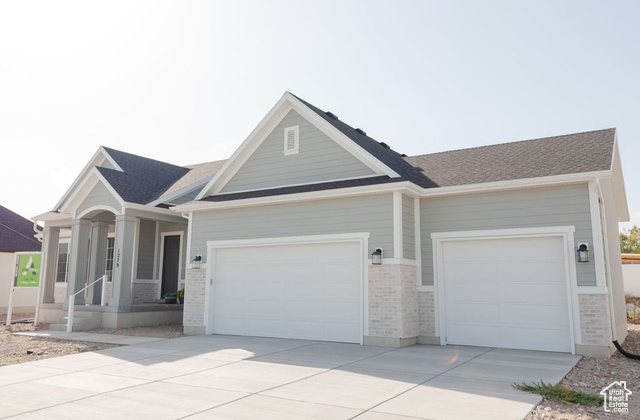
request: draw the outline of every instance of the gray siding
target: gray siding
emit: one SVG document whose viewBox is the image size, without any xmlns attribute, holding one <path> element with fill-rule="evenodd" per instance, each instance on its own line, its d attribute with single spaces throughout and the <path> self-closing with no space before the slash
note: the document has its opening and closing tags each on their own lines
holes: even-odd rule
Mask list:
<svg viewBox="0 0 640 420">
<path fill-rule="evenodd" d="M 144 219 L 140 219 L 137 261 L 137 279 L 153 279 L 154 266 L 155 239 L 156 227 L 156 222 L 154 221 Z"/>
<path fill-rule="evenodd" d="M 454 196 L 421 199 L 421 212 L 420 216 L 422 235 L 421 240 L 423 285 L 433 285 L 433 257 L 431 233 L 438 232 L 531 227 L 564 226 L 572 225 L 576 228 L 575 241 L 593 244 L 588 189 L 587 184 L 583 184 L 500 192 L 471 194 Z M 594 260 L 588 263 L 577 264 L 578 284 L 582 286 L 596 286 Z"/>
<path fill-rule="evenodd" d="M 194 200 L 195 198 L 201 190 L 200 188 L 193 191 L 182 196 L 176 198 L 170 201 L 171 204 L 177 205 L 185 203 Z"/>
<path fill-rule="evenodd" d="M 407 259 L 415 260 L 415 233 L 414 210 L 414 199 L 403 195 L 402 200 L 402 216 L 403 244 L 403 250 L 404 258 Z"/>
<path fill-rule="evenodd" d="M 76 211 L 79 214 L 85 210 L 91 207 L 98 205 L 104 205 L 109 206 L 117 210 L 119 210 L 121 206 L 120 204 L 112 194 L 106 187 L 102 182 L 98 182 L 91 192 L 87 196 L 84 200 L 78 207 Z"/>
<path fill-rule="evenodd" d="M 370 232 L 368 255 L 372 253 L 375 247 L 384 247 L 386 257 L 393 257 L 393 203 L 391 194 L 355 197 L 237 209 L 222 210 L 193 214 L 191 258 L 200 253 L 206 260 L 206 242 L 213 240 L 225 240 L 345 233 Z"/>
<path fill-rule="evenodd" d="M 374 172 L 305 119 L 294 111 L 290 111 L 251 156 L 223 189 L 224 193 L 277 187 L 287 185 L 320 182 L 373 175 Z M 299 154 L 284 156 L 284 128 L 299 125 Z"/>
</svg>

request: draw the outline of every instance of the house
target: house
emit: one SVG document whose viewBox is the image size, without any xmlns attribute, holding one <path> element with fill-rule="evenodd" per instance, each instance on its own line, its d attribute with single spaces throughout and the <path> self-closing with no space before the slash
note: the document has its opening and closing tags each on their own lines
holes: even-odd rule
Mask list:
<svg viewBox="0 0 640 420">
<path fill-rule="evenodd" d="M 8 309 L 10 288 L 14 285 L 14 272 L 16 257 L 15 252 L 39 252 L 41 245 L 36 236 L 39 232 L 33 222 L 13 212 L 5 207 L 0 206 L 0 314 L 6 314 Z M 37 300 L 37 289 L 23 288 L 14 294 L 13 303 L 13 313 L 34 313 Z"/>
<path fill-rule="evenodd" d="M 69 289 L 78 291 L 86 279 L 98 278 L 104 270 L 105 238 L 115 236 L 115 264 L 112 269 L 113 289 L 109 310 L 123 312 L 144 301 L 176 288 L 176 280 L 162 277 L 166 271 L 177 272 L 166 249 L 179 248 L 177 283 L 186 285 L 183 325 L 186 334 L 232 334 L 324 340 L 399 347 L 416 343 L 488 346 L 608 356 L 613 350 L 611 340 L 625 340 L 626 322 L 617 223 L 629 219 L 615 128 L 604 130 L 410 157 L 404 155 L 287 91 L 228 160 L 182 168 L 102 147 L 53 211 L 35 218 L 46 222 L 44 250 L 53 266 L 59 229 L 71 229 Z M 48 300 L 53 294 L 48 275 Z"/>
</svg>

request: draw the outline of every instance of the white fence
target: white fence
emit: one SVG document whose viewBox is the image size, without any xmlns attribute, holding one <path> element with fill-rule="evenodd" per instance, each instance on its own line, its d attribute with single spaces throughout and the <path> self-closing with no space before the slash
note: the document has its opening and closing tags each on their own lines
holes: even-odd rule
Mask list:
<svg viewBox="0 0 640 420">
<path fill-rule="evenodd" d="M 640 264 L 623 264 L 622 267 L 624 286 L 625 295 L 629 295 L 637 297 L 640 297 Z"/>
</svg>

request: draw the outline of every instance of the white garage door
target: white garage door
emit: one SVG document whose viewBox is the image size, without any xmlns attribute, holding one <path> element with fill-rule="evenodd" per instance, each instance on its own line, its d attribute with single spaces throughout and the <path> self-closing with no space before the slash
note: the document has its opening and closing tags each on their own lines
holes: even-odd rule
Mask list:
<svg viewBox="0 0 640 420">
<path fill-rule="evenodd" d="M 556 237 L 537 238 L 474 240 L 443 242 L 443 260 L 445 299 L 445 315 L 446 343 L 451 344 L 470 345 L 567 352 L 571 352 L 571 346 L 564 245 L 562 238 Z"/>
<path fill-rule="evenodd" d="M 214 281 L 210 303 L 212 332 L 218 334 L 246 335 L 360 343 L 362 337 L 361 326 L 361 254 L 359 242 L 261 246 L 234 248 L 218 248 L 212 251 L 214 262 Z"/>
</svg>

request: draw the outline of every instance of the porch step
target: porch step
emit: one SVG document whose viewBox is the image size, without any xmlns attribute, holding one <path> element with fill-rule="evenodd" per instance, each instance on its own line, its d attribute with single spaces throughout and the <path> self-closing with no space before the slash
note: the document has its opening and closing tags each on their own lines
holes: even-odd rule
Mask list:
<svg viewBox="0 0 640 420">
<path fill-rule="evenodd" d="M 84 311 L 75 310 L 74 315 L 72 332 L 86 331 L 98 328 L 100 328 L 102 324 L 102 313 L 98 312 Z M 50 330 L 66 331 L 68 318 L 66 315 L 58 323 L 50 324 Z"/>
</svg>

